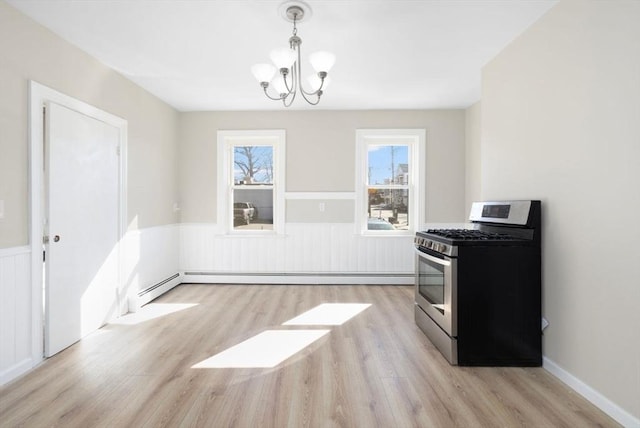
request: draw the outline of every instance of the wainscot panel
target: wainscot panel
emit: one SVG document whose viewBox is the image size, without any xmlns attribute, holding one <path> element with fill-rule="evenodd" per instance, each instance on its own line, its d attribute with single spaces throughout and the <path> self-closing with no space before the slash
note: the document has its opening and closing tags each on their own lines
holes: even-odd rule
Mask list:
<svg viewBox="0 0 640 428">
<path fill-rule="evenodd" d="M 133 300 L 138 306 L 152 300 L 180 283 L 178 262 L 179 258 L 179 224 L 167 225 L 131 231 L 127 232 L 123 240 L 122 296 L 126 297 L 121 300 L 121 313 L 125 312 Z"/>
<path fill-rule="evenodd" d="M 31 332 L 32 320 L 30 260 L 31 254 L 29 246 L 0 249 L 0 385 L 3 385 L 16 378 L 30 369 L 37 363 L 32 360 L 32 351 L 31 347 L 32 339 Z"/>
<path fill-rule="evenodd" d="M 315 283 L 319 284 L 356 283 L 409 284 L 413 282 L 414 262 L 412 236 L 375 237 L 356 234 L 354 224 L 350 223 L 287 223 L 284 235 L 267 234 L 259 235 L 227 235 L 215 224 L 182 224 L 180 236 L 180 269 L 185 275 L 184 282 Z"/>
</svg>

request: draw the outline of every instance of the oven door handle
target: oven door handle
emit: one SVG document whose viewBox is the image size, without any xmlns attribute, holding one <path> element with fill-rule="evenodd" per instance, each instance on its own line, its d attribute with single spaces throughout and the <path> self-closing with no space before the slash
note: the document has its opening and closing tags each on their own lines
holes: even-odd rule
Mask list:
<svg viewBox="0 0 640 428">
<path fill-rule="evenodd" d="M 419 250 L 419 249 L 414 247 L 414 250 L 418 256 L 426 259 L 440 265 L 445 266 L 451 266 L 451 261 L 432 256 Z"/>
</svg>

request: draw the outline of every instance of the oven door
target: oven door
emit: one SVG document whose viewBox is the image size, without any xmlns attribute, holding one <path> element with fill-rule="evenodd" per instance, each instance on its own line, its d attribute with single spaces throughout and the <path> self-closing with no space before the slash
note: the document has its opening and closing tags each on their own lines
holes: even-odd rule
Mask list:
<svg viewBox="0 0 640 428">
<path fill-rule="evenodd" d="M 457 284 L 457 260 L 437 253 L 427 253 L 416 248 L 415 303 L 451 337 L 457 337 L 457 308 L 456 304 Z"/>
</svg>

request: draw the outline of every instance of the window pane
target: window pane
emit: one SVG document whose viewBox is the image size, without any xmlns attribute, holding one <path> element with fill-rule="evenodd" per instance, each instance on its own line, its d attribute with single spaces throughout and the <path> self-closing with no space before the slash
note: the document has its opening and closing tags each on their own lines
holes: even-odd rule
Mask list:
<svg viewBox="0 0 640 428">
<path fill-rule="evenodd" d="M 272 188 L 263 188 L 258 187 L 247 189 L 245 188 L 233 190 L 233 207 L 234 229 L 241 230 L 273 230 L 273 192 Z"/>
<path fill-rule="evenodd" d="M 407 184 L 409 175 L 408 164 L 408 145 L 370 145 L 368 148 L 368 160 L 367 164 L 368 168 L 368 184 L 370 185 L 381 184 L 379 185 Z"/>
<path fill-rule="evenodd" d="M 256 184 L 273 184 L 273 146 L 236 146 L 234 149 L 233 159 L 234 177 L 234 184 L 238 185 L 243 184 L 247 185 Z"/>
<path fill-rule="evenodd" d="M 409 196 L 407 189 L 384 189 L 368 188 L 368 217 L 367 230 L 409 230 L 408 206 Z"/>
</svg>

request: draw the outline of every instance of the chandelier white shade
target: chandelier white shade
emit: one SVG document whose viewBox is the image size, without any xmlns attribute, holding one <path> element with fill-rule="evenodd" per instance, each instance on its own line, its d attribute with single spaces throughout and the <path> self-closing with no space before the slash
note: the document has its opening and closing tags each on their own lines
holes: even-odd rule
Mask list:
<svg viewBox="0 0 640 428">
<path fill-rule="evenodd" d="M 274 65 L 265 63 L 252 66 L 251 70 L 254 76 L 259 83 L 267 97 L 273 100 L 282 101 L 285 107 L 291 106 L 298 93 L 310 104 L 317 105 L 328 83 L 328 73 L 335 63 L 335 55 L 326 51 L 319 51 L 309 55 L 309 61 L 316 72 L 307 78 L 310 89 L 306 91 L 302 83 L 301 57 L 300 46 L 302 42 L 301 38 L 297 36 L 297 23 L 303 19 L 305 15 L 310 16 L 311 12 L 310 8 L 306 3 L 298 1 L 289 1 L 280 6 L 284 18 L 293 23 L 293 34 L 289 40 L 289 47 L 278 48 L 271 51 L 270 58 Z"/>
<path fill-rule="evenodd" d="M 335 63 L 335 55 L 330 52 L 324 51 L 319 51 L 314 53 L 309 56 L 309 61 L 314 69 L 319 73 L 322 72 L 328 72 L 332 68 Z"/>
<path fill-rule="evenodd" d="M 251 69 L 256 79 L 260 82 L 270 82 L 274 76 L 277 70 L 273 65 L 269 64 L 255 64 Z"/>
</svg>

